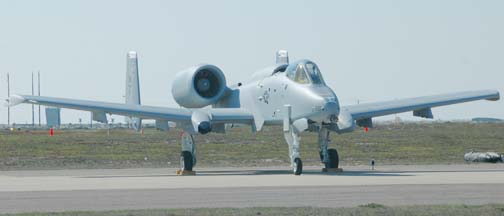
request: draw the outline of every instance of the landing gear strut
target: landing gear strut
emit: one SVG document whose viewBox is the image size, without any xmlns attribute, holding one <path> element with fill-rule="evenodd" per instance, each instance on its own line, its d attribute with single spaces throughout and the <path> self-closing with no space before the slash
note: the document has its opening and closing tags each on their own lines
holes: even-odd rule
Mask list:
<svg viewBox="0 0 504 216">
<path fill-rule="evenodd" d="M 181 137 L 181 142 L 182 148 L 180 160 L 181 170 L 186 171 L 192 171 L 193 168 L 196 164 L 196 148 L 193 137 L 192 135 L 186 132 L 184 132 Z"/>
<path fill-rule="evenodd" d="M 299 146 L 299 142 L 300 138 L 298 133 L 296 132 L 294 128 L 291 128 L 291 130 L 287 132 L 284 132 L 284 136 L 289 146 L 289 156 L 291 161 L 291 165 L 293 169 L 293 173 L 296 175 L 301 175 L 302 173 L 302 160 L 300 159 Z"/>
<path fill-rule="evenodd" d="M 299 143 L 300 139 L 299 133 L 301 132 L 297 130 L 292 124 L 291 119 L 291 115 L 292 109 L 290 105 L 285 105 L 286 113 L 284 117 L 283 131 L 285 139 L 289 147 L 289 155 L 294 175 L 301 175 L 302 173 L 303 168 L 302 161 L 300 158 L 299 148 L 300 142 Z"/>
</svg>

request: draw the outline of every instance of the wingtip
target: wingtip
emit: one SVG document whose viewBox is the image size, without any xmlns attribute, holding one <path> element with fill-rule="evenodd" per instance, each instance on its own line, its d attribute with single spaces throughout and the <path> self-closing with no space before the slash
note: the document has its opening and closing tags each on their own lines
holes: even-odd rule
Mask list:
<svg viewBox="0 0 504 216">
<path fill-rule="evenodd" d="M 25 98 L 23 96 L 19 95 L 13 95 L 9 97 L 6 101 L 5 106 L 6 106 L 10 107 L 15 106 L 24 102 L 25 100 Z"/>
<path fill-rule="evenodd" d="M 486 99 L 492 101 L 496 101 L 500 100 L 500 95 L 499 91 L 495 90 L 493 94 L 492 93 L 491 97 L 490 97 Z"/>
</svg>

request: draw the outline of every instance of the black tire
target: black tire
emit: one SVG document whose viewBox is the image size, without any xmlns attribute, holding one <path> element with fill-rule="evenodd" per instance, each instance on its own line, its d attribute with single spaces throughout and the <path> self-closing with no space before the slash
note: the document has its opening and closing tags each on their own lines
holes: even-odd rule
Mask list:
<svg viewBox="0 0 504 216">
<path fill-rule="evenodd" d="M 302 160 L 299 158 L 295 158 L 294 162 L 295 164 L 294 175 L 301 175 L 302 173 L 303 167 Z"/>
<path fill-rule="evenodd" d="M 335 149 L 328 149 L 329 162 L 327 163 L 326 164 L 326 168 L 338 168 L 339 164 L 339 158 L 338 151 Z"/>
<path fill-rule="evenodd" d="M 191 152 L 187 151 L 182 151 L 180 160 L 181 170 L 192 171 L 193 167 L 193 157 Z"/>
</svg>

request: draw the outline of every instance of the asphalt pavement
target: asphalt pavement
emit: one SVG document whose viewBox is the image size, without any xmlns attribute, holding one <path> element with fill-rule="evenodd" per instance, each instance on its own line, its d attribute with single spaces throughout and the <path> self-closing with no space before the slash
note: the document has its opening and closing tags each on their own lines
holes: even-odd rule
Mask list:
<svg viewBox="0 0 504 216">
<path fill-rule="evenodd" d="M 343 173 L 322 173 L 318 167 L 306 167 L 303 176 L 293 176 L 288 167 L 253 168 L 208 168 L 197 170 L 197 176 L 175 176 L 175 169 L 123 169 L 22 171 L 0 171 L 0 212 L 8 213 L 42 211 L 107 210 L 156 208 L 227 207 L 239 208 L 244 207 L 274 206 L 289 207 L 307 206 L 326 207 L 348 207 L 371 203 L 392 205 L 441 204 L 480 204 L 504 202 L 504 164 L 468 164 L 464 165 L 399 166 L 386 166 L 371 170 L 367 167 L 343 167 Z"/>
</svg>

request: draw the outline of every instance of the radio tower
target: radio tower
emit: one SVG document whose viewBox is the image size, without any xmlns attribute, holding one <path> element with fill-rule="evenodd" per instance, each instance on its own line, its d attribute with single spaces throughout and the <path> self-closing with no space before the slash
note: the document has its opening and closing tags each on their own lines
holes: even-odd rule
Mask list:
<svg viewBox="0 0 504 216">
<path fill-rule="evenodd" d="M 39 104 L 38 107 L 38 126 L 41 127 L 41 108 Z M 38 71 L 38 96 L 42 95 L 40 93 L 40 71 Z"/>
<path fill-rule="evenodd" d="M 35 126 L 34 108 L 34 104 L 32 104 L 32 128 L 36 127 Z M 31 87 L 32 93 L 31 91 L 33 97 L 34 95 L 34 74 L 32 71 L 32 89 Z"/>
<path fill-rule="evenodd" d="M 9 101 L 10 99 L 10 82 L 9 73 L 7 73 L 7 97 Z M 8 127 L 10 127 L 10 104 L 8 104 L 7 108 L 7 112 L 8 116 L 7 121 Z M 10 103 L 10 101 L 7 102 Z"/>
</svg>

